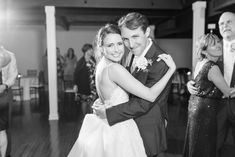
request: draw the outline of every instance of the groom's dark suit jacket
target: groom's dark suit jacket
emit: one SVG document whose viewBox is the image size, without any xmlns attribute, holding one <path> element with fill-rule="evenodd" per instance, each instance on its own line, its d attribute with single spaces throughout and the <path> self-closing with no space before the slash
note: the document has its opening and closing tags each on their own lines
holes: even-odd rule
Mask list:
<svg viewBox="0 0 235 157">
<path fill-rule="evenodd" d="M 129 102 L 118 105 L 113 107 L 106 110 L 107 118 L 110 125 L 113 125 L 119 122 L 132 118 L 134 119 L 138 127 L 145 146 L 145 150 L 148 156 L 156 155 L 166 150 L 167 148 L 166 129 L 164 125 L 164 120 L 168 118 L 167 109 L 167 102 L 168 96 L 170 89 L 171 84 L 171 80 L 170 80 L 163 91 L 153 103 L 142 99 L 133 95 L 130 96 Z M 161 79 L 167 71 L 168 67 L 164 61 L 156 61 L 159 54 L 165 53 L 154 41 L 152 45 L 145 56 L 147 59 L 151 59 L 153 62 L 153 64 L 148 66 L 148 72 L 140 70 L 138 71 L 136 70 L 132 73 L 134 77 L 144 84 L 146 86 L 150 87 Z"/>
</svg>

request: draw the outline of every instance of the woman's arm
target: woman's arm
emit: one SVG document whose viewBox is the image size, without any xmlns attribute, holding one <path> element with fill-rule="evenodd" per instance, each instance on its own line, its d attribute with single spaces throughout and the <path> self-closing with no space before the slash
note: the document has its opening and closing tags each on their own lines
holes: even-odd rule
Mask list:
<svg viewBox="0 0 235 157">
<path fill-rule="evenodd" d="M 224 78 L 218 66 L 216 65 L 214 65 L 214 67 L 213 65 L 209 71 L 208 75 L 208 79 L 214 83 L 216 87 L 220 89 L 220 90 L 224 95 L 225 97 L 229 97 L 230 95 L 230 91 L 231 91 L 230 87 L 229 87 L 224 79 Z"/>
<path fill-rule="evenodd" d="M 175 70 L 176 69 L 175 64 L 171 57 L 168 54 L 167 58 L 165 54 L 163 57 L 159 57 L 163 60 L 164 60 L 169 67 L 169 68 L 166 74 L 156 83 L 150 88 L 149 88 L 145 86 L 139 81 L 132 76 L 124 67 L 119 64 L 114 64 L 110 66 L 109 71 L 109 76 L 111 80 L 117 84 L 130 93 L 131 93 L 143 99 L 153 102 L 158 97 L 165 87 L 167 83 L 173 74 Z"/>
</svg>

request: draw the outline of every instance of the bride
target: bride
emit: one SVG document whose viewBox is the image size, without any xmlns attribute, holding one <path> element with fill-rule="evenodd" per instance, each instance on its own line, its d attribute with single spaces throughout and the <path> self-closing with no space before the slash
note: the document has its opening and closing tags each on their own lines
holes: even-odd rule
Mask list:
<svg viewBox="0 0 235 157">
<path fill-rule="evenodd" d="M 167 72 L 162 79 L 150 88 L 146 87 L 133 77 L 123 66 L 119 64 L 124 54 L 124 46 L 119 28 L 115 25 L 109 24 L 100 29 L 97 35 L 98 46 L 102 51 L 102 56 L 96 68 L 96 88 L 100 99 L 104 104 L 108 104 L 106 107 L 112 106 L 126 102 L 129 100 L 128 92 L 147 100 L 153 102 L 160 94 L 176 69 L 175 64 L 170 55 L 162 54 L 158 57 L 165 61 L 169 68 Z M 146 157 L 144 145 L 135 121 L 131 119 L 118 123 L 112 126 L 108 125 L 107 119 L 102 119 L 94 114 L 87 114 L 84 119 L 78 138 L 67 157 Z"/>
</svg>

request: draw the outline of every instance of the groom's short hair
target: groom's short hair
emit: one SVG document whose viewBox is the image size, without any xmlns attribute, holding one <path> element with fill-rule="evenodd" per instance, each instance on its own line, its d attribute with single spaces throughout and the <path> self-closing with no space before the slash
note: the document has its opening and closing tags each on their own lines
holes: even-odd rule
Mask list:
<svg viewBox="0 0 235 157">
<path fill-rule="evenodd" d="M 134 30 L 140 27 L 141 27 L 141 29 L 145 32 L 148 26 L 149 26 L 149 22 L 146 16 L 136 12 L 132 12 L 130 13 L 129 13 L 121 18 L 120 19 L 118 22 L 118 25 L 120 28 L 125 27 L 131 30 Z"/>
</svg>

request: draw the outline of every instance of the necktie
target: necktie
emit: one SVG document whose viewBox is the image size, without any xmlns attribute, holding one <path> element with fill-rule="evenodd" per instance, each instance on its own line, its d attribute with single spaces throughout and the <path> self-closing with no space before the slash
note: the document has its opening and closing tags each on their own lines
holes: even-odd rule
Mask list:
<svg viewBox="0 0 235 157">
<path fill-rule="evenodd" d="M 134 57 L 134 55 L 132 55 L 130 61 L 129 62 L 129 66 L 128 64 L 127 69 L 131 74 L 131 68 L 133 63 Z"/>
<path fill-rule="evenodd" d="M 134 57 L 131 67 L 131 73 L 133 73 L 136 67 L 136 62 L 138 58 L 139 57 L 135 56 Z"/>
</svg>

